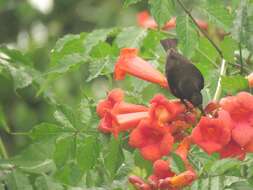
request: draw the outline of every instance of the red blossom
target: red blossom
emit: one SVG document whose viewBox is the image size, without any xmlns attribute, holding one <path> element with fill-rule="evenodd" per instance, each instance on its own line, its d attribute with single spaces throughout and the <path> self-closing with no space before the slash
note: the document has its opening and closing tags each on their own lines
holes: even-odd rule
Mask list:
<svg viewBox="0 0 253 190">
<path fill-rule="evenodd" d="M 138 78 L 151 82 L 156 83 L 163 87 L 167 88 L 168 84 L 165 76 L 160 72 L 154 68 L 151 64 L 139 57 L 138 56 L 138 49 L 134 48 L 124 48 L 122 49 L 121 50 L 120 55 L 115 65 L 114 74 L 116 80 L 120 80 L 124 79 L 125 75 L 128 74 L 132 75 Z"/>
<path fill-rule="evenodd" d="M 137 21 L 138 25 L 144 28 L 149 28 L 153 29 L 157 28 L 157 23 L 155 21 L 150 15 L 148 11 L 143 11 L 137 14 Z"/>
<path fill-rule="evenodd" d="M 156 94 L 150 102 L 151 104 L 150 113 L 150 117 L 152 121 L 158 122 L 159 125 L 165 125 L 169 122 L 173 121 L 177 116 L 185 111 L 185 108 L 183 104 L 179 101 L 170 101 L 164 96 L 160 94 Z"/>
<path fill-rule="evenodd" d="M 242 147 L 246 146 L 252 140 L 253 136 L 253 95 L 250 94 L 246 92 L 240 92 L 235 96 L 231 96 L 221 99 L 220 103 L 221 107 L 229 113 L 233 121 L 234 125 L 234 127 L 232 131 L 232 139 Z"/>
<path fill-rule="evenodd" d="M 117 138 L 119 133 L 121 132 L 130 130 L 136 127 L 141 120 L 144 119 L 148 118 L 148 112 L 137 112 L 133 113 L 121 114 L 116 115 L 112 112 L 108 110 L 104 116 L 101 120 L 98 127 L 101 132 L 106 133 L 113 133 L 116 138 Z"/>
<path fill-rule="evenodd" d="M 208 153 L 210 154 L 217 151 L 221 150 L 224 146 L 228 144 L 231 138 L 231 130 L 233 126 L 231 119 L 227 111 L 219 111 L 218 114 L 218 118 L 216 118 L 202 117 L 200 121 L 197 126 L 193 129 L 192 134 L 192 138 L 195 144 L 199 145 L 202 148 Z"/>
<path fill-rule="evenodd" d="M 245 152 L 237 143 L 232 140 L 230 142 L 219 151 L 221 158 L 236 157 L 242 160 L 243 160 L 245 156 Z"/>
<path fill-rule="evenodd" d="M 247 76 L 248 81 L 250 89 L 251 88 L 253 88 L 253 71 L 251 74 Z"/>
<path fill-rule="evenodd" d="M 148 109 L 146 106 L 134 104 L 129 103 L 123 101 L 116 103 L 113 107 L 112 112 L 115 114 L 123 114 L 127 113 L 140 112 L 145 112 L 149 111 L 149 107 Z"/>
<path fill-rule="evenodd" d="M 111 90 L 108 94 L 107 98 L 103 100 L 102 100 L 98 103 L 96 111 L 97 111 L 97 113 L 101 118 L 105 116 L 106 110 L 109 110 L 113 108 L 116 103 L 123 101 L 124 97 L 124 92 L 120 89 L 116 88 L 116 89 Z"/>
<path fill-rule="evenodd" d="M 154 161 L 169 153 L 172 147 L 174 141 L 172 136 L 171 135 L 168 127 L 159 126 L 159 125 L 152 122 L 148 119 L 144 120 L 142 120 L 136 128 L 131 132 L 130 136 L 129 143 L 132 147 L 139 148 L 143 158 L 152 161 Z"/>
</svg>

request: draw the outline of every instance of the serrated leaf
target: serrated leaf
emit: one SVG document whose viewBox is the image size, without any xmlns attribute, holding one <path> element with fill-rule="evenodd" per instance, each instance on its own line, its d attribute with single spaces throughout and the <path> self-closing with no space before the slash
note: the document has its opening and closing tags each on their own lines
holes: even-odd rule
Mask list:
<svg viewBox="0 0 253 190">
<path fill-rule="evenodd" d="M 112 137 L 105 156 L 104 160 L 106 169 L 108 170 L 112 179 L 113 179 L 116 174 L 117 171 L 123 162 L 124 161 L 124 157 L 120 141 L 115 139 L 116 138 Z"/>
<path fill-rule="evenodd" d="M 34 142 L 24 149 L 21 153 L 14 157 L 13 157 L 10 159 L 11 163 L 12 163 L 18 166 L 27 167 L 33 167 L 38 165 L 45 161 L 47 159 L 51 159 L 53 155 L 53 153 L 55 149 L 54 139 L 45 139 L 47 140 L 43 140 L 35 142 Z"/>
<path fill-rule="evenodd" d="M 209 171 L 209 174 L 212 175 L 221 175 L 232 169 L 236 168 L 240 166 L 240 162 L 239 161 L 235 159 L 228 158 L 226 159 L 218 160 L 213 163 Z"/>
<path fill-rule="evenodd" d="M 235 61 L 234 57 L 235 57 L 234 55 L 235 51 L 238 47 L 237 43 L 230 37 L 228 36 L 227 35 L 221 43 L 220 46 L 223 53 L 225 59 L 229 62 L 233 62 Z"/>
<path fill-rule="evenodd" d="M 74 154 L 75 148 L 75 139 L 73 135 L 69 135 L 67 136 L 61 137 L 57 139 L 56 144 L 55 152 L 54 153 L 53 158 L 57 167 L 60 168 L 64 166 L 67 162 L 67 161 L 72 160 L 75 153 Z"/>
<path fill-rule="evenodd" d="M 119 48 L 140 48 L 142 44 L 143 39 L 145 38 L 147 34 L 147 30 L 142 28 L 134 27 L 129 27 L 124 29 L 123 30 L 123 31 L 118 34 L 115 40 L 116 43 Z"/>
<path fill-rule="evenodd" d="M 32 185 L 31 185 L 27 175 L 24 173 L 18 170 L 15 170 L 11 172 L 8 176 L 6 180 L 6 184 L 8 189 L 13 190 L 31 190 L 33 189 Z"/>
<path fill-rule="evenodd" d="M 54 114 L 54 116 L 57 122 L 62 125 L 62 127 L 74 129 L 76 126 L 76 121 L 77 123 L 76 118 L 74 112 L 71 108 L 65 105 L 59 105 L 57 110 Z"/>
<path fill-rule="evenodd" d="M 170 156 L 171 154 L 171 159 L 170 166 L 171 170 L 177 174 L 184 172 L 186 169 L 185 170 L 185 166 L 184 162 L 180 156 L 175 153 L 171 153 Z"/>
<path fill-rule="evenodd" d="M 55 174 L 54 175 L 56 179 L 62 183 L 67 185 L 76 186 L 80 181 L 83 175 L 83 173 L 79 167 L 78 165 L 73 162 L 70 162 L 63 167 L 57 170 Z"/>
<path fill-rule="evenodd" d="M 106 40 L 108 36 L 114 32 L 116 30 L 113 28 L 111 29 L 103 29 L 95 30 L 88 34 L 85 40 L 84 45 L 85 49 L 85 53 L 86 55 L 89 54 L 93 47 L 97 45 L 97 44 Z"/>
<path fill-rule="evenodd" d="M 77 143 L 77 163 L 80 169 L 84 171 L 86 171 L 92 168 L 95 164 L 97 160 L 99 153 L 99 148 L 98 146 L 96 137 L 92 136 L 88 137 L 83 138 L 85 139 L 79 139 Z"/>
<path fill-rule="evenodd" d="M 143 0 L 124 0 L 124 7 L 126 8 L 131 5 L 135 4 Z"/>
<path fill-rule="evenodd" d="M 243 78 L 245 77 L 239 76 L 223 76 L 222 79 L 221 83 L 223 91 L 227 93 L 231 93 L 233 94 L 239 91 L 243 90 L 248 89 L 248 83 L 247 79 Z"/>
<path fill-rule="evenodd" d="M 84 125 L 88 125 L 90 122 L 92 118 L 92 115 L 89 103 L 89 100 L 87 98 L 83 98 L 80 103 L 79 107 L 80 123 L 81 121 Z"/>
<path fill-rule="evenodd" d="M 65 132 L 73 132 L 73 130 L 67 129 L 54 124 L 46 123 L 42 123 L 32 127 L 34 128 L 30 131 L 30 135 L 33 139 L 37 140 L 45 138 L 50 138 L 55 137 Z"/>
<path fill-rule="evenodd" d="M 227 31 L 229 31 L 230 27 L 231 26 L 233 17 L 232 16 L 229 12 L 228 9 L 225 8 L 225 4 L 219 0 L 207 0 L 205 4 L 200 4 L 203 6 L 200 6 L 200 11 L 204 13 L 208 18 L 209 21 L 218 27 L 220 27 Z"/>
<path fill-rule="evenodd" d="M 56 166 L 52 159 L 47 159 L 37 164 L 35 164 L 31 166 L 20 166 L 19 168 L 23 171 L 28 173 L 37 174 L 53 172 L 56 170 Z"/>
<path fill-rule="evenodd" d="M 55 182 L 51 177 L 44 175 L 43 176 L 37 177 L 35 181 L 35 184 L 36 190 L 62 190 L 64 189 L 62 185 L 58 183 Z"/>
<path fill-rule="evenodd" d="M 177 35 L 179 39 L 179 46 L 185 56 L 190 57 L 192 56 L 195 48 L 198 44 L 198 38 L 196 30 L 195 32 L 195 27 L 187 14 L 183 16 L 178 16 L 177 18 L 177 22 L 176 29 Z"/>
<path fill-rule="evenodd" d="M 102 42 L 100 43 L 93 48 L 90 54 L 91 57 L 94 58 L 104 58 L 108 56 L 117 56 L 118 54 L 118 48 L 114 45 L 111 46 L 111 45 L 105 42 Z"/>
<path fill-rule="evenodd" d="M 248 183 L 249 182 L 243 181 L 239 181 L 237 182 L 233 182 L 235 183 L 231 184 L 229 188 L 231 188 L 233 190 L 252 190 L 253 188 L 253 186 Z"/>
<path fill-rule="evenodd" d="M 81 55 L 81 54 L 74 53 L 72 54 L 66 55 L 59 59 L 57 65 L 49 69 L 45 74 L 46 75 L 59 74 L 63 74 L 67 72 L 74 67 L 86 62 L 87 61 L 87 57 Z"/>
<path fill-rule="evenodd" d="M 172 15 L 174 6 L 173 5 L 173 1 L 169 0 L 151 0 L 149 1 L 150 9 L 151 13 L 154 18 L 160 27 L 161 27 L 168 21 L 169 21 Z"/>
<path fill-rule="evenodd" d="M 99 59 L 94 59 L 90 61 L 89 66 L 89 74 L 90 74 L 87 80 L 86 81 L 88 82 L 98 77 L 98 76 L 110 74 L 113 72 L 115 61 L 116 63 L 116 58 L 110 57 L 107 57 Z"/>
</svg>

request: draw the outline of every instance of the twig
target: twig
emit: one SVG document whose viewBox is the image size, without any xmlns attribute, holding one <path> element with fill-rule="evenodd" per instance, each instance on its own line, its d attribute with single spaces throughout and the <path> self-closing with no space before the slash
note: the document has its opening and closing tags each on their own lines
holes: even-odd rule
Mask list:
<svg viewBox="0 0 253 190">
<path fill-rule="evenodd" d="M 193 22 L 197 27 L 200 31 L 208 40 L 213 46 L 216 50 L 222 59 L 224 58 L 222 51 L 220 49 L 209 36 L 206 32 L 205 30 L 204 32 L 203 28 L 202 30 L 194 18 L 191 14 L 190 12 L 185 6 L 181 0 L 177 0 L 177 1 L 181 7 L 182 7 L 186 14 L 190 17 Z"/>
<path fill-rule="evenodd" d="M 242 51 L 241 42 L 239 43 L 239 47 L 240 61 L 240 73 L 242 76 L 243 73 L 243 68 L 244 70 L 243 65 Z"/>
<path fill-rule="evenodd" d="M 221 80 L 222 80 L 222 76 L 224 76 L 226 72 L 226 62 L 223 58 L 222 60 L 220 74 L 218 81 L 217 87 L 216 90 L 213 100 L 214 101 L 218 101 L 222 91 Z"/>
</svg>

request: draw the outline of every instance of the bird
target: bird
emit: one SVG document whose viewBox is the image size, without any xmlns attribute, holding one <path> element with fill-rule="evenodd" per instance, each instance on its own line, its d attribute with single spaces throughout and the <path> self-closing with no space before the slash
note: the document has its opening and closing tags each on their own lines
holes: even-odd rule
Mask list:
<svg viewBox="0 0 253 190">
<path fill-rule="evenodd" d="M 193 106 L 199 108 L 204 115 L 203 107 L 202 106 L 203 102 L 203 98 L 201 92 L 204 87 L 204 77 L 195 65 L 191 63 L 192 62 L 179 53 L 176 49 L 177 43 L 177 39 L 164 39 L 166 40 L 161 40 L 161 44 L 167 52 L 166 64 L 165 69 L 167 81 L 170 87 L 171 93 L 176 97 L 180 99 L 186 106 L 188 108 L 186 100 L 190 102 Z"/>
</svg>

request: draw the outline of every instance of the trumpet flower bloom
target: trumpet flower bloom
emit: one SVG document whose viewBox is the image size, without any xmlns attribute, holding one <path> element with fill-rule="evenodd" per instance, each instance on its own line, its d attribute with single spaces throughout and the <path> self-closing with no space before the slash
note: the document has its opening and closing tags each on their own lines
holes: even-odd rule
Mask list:
<svg viewBox="0 0 253 190">
<path fill-rule="evenodd" d="M 114 74 L 116 80 L 123 80 L 126 74 L 129 74 L 141 79 L 154 83 L 156 83 L 163 87 L 168 87 L 168 84 L 165 76 L 160 72 L 154 68 L 151 64 L 139 57 L 138 56 L 138 49 L 134 48 L 123 48 L 120 53 L 120 55 L 115 65 Z"/>
</svg>

